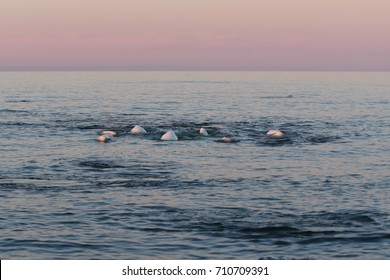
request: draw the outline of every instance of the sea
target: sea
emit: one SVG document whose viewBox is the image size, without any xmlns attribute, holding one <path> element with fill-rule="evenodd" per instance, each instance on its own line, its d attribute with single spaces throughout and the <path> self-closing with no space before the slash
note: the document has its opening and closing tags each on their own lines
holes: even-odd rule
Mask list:
<svg viewBox="0 0 390 280">
<path fill-rule="evenodd" d="M 316 259 L 323 260 L 354 259 L 390 259 L 390 72 L 281 72 L 187 71 L 47 72 L 0 72 L 0 259 L 156 259 L 228 259 L 261 260 Z M 118 133 L 109 142 L 100 142 L 95 139 L 106 129 Z M 160 136 L 173 129 L 179 141 L 162 141 Z M 133 136 L 129 130 L 140 124 L 148 133 Z M 276 129 L 284 132 L 281 138 L 267 137 L 267 131 Z M 199 133 L 200 128 L 207 129 L 208 136 Z M 231 142 L 222 141 L 223 137 L 230 137 Z"/>
</svg>

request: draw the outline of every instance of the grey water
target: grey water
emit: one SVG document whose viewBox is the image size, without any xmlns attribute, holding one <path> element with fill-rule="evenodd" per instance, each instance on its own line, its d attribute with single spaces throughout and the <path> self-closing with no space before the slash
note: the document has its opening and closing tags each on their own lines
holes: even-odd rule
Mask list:
<svg viewBox="0 0 390 280">
<path fill-rule="evenodd" d="M 0 259 L 390 259 L 390 144 L 390 72 L 0 72 Z M 118 134 L 110 142 L 100 143 L 94 139 L 104 130 L 114 130 Z M 160 141 L 161 135 L 171 129 L 178 135 L 179 141 Z M 133 125 L 142 125 L 149 133 L 142 135 L 129 135 Z M 284 131 L 284 137 L 276 139 L 265 135 L 270 128 Z M 198 134 L 201 127 L 207 128 L 209 136 Z M 236 140 L 231 143 L 220 142 L 223 136 Z"/>
</svg>

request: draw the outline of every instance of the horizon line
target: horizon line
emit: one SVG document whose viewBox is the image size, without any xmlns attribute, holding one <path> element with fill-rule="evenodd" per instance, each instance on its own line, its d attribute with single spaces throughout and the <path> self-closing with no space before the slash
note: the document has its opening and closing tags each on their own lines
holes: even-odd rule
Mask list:
<svg viewBox="0 0 390 280">
<path fill-rule="evenodd" d="M 370 68 L 340 68 L 302 67 L 272 67 L 268 68 L 242 67 L 188 67 L 162 66 L 150 67 L 148 66 L 134 67 L 66 67 L 58 66 L 60 67 L 0 67 L 0 72 L 73 72 L 126 72 L 130 72 L 134 71 L 145 72 L 179 72 L 183 71 L 204 72 L 208 71 L 213 72 L 224 72 L 222 71 L 231 72 L 390 72 L 390 69 Z"/>
</svg>

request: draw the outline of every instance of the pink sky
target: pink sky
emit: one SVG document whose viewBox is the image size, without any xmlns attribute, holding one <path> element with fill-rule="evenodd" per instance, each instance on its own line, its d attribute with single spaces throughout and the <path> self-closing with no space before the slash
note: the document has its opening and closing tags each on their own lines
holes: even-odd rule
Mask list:
<svg viewBox="0 0 390 280">
<path fill-rule="evenodd" d="M 384 0 L 109 0 L 0 0 L 0 70 L 27 69 L 112 69 L 145 70 L 354 70 L 390 70 L 390 0 Z"/>
</svg>

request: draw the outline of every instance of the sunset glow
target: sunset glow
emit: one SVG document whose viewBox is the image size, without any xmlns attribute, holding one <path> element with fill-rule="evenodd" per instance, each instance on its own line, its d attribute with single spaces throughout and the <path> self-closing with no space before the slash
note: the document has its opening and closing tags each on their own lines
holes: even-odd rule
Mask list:
<svg viewBox="0 0 390 280">
<path fill-rule="evenodd" d="M 0 70 L 46 69 L 131 70 L 390 70 L 390 2 L 386 0 L 321 0 L 317 1 L 301 0 L 214 0 L 210 1 L 200 0 L 113 0 L 109 1 L 97 0 L 2 0 L 0 4 Z"/>
</svg>

